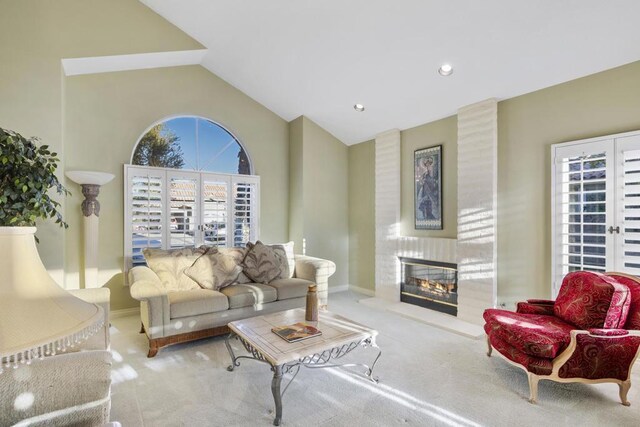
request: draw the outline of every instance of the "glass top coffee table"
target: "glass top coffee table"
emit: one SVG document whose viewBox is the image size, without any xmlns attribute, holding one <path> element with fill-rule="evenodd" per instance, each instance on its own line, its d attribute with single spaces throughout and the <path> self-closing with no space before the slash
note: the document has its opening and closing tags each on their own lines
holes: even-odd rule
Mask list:
<svg viewBox="0 0 640 427">
<path fill-rule="evenodd" d="M 276 409 L 274 425 L 279 426 L 282 416 L 282 397 L 302 366 L 309 368 L 320 368 L 344 366 L 360 366 L 366 368 L 364 375 L 372 381 L 377 383 L 378 379 L 373 376 L 373 370 L 382 353 L 375 343 L 377 331 L 327 311 L 320 311 L 318 322 L 306 322 L 304 309 L 293 309 L 287 311 L 235 321 L 228 324 L 231 332 L 226 338 L 225 343 L 233 363 L 228 368 L 229 372 L 240 365 L 239 359 L 247 359 L 256 360 L 268 364 L 273 372 L 273 378 L 271 387 Z M 271 331 L 274 327 L 290 325 L 303 322 L 320 330 L 322 335 L 291 343 L 287 342 Z M 376 349 L 377 353 L 371 366 L 364 364 L 338 364 L 332 363 L 359 347 Z M 251 355 L 235 356 L 230 341 L 236 338 Z M 283 390 L 280 386 L 285 374 L 293 374 Z"/>
</svg>

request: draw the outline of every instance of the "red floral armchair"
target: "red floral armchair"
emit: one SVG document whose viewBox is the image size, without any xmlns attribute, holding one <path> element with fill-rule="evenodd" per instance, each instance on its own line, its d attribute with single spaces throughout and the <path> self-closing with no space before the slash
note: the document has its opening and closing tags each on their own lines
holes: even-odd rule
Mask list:
<svg viewBox="0 0 640 427">
<path fill-rule="evenodd" d="M 570 273 L 565 277 L 556 300 L 530 300 L 518 303 L 516 312 L 496 309 L 486 309 L 484 315 L 489 357 L 493 348 L 509 361 L 527 372 L 530 391 L 530 402 L 535 403 L 537 398 L 537 387 L 539 380 L 545 379 L 561 382 L 599 383 L 610 382 L 619 384 L 620 396 L 623 405 L 628 406 L 627 394 L 630 387 L 630 370 L 639 354 L 640 342 L 640 278 L 619 273 L 598 273 L 579 271 Z"/>
</svg>

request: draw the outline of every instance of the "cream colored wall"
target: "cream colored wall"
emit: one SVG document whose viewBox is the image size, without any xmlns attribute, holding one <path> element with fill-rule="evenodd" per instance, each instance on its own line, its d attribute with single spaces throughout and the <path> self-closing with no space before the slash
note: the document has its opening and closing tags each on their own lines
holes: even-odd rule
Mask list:
<svg viewBox="0 0 640 427">
<path fill-rule="evenodd" d="M 349 285 L 371 290 L 375 290 L 375 155 L 375 143 L 373 140 L 349 146 L 349 163 L 348 167 L 349 173 Z"/>
<path fill-rule="evenodd" d="M 0 69 L 0 126 L 15 130 L 27 136 L 37 136 L 59 154 L 63 161 L 65 156 L 63 118 L 64 98 L 63 94 L 64 80 L 60 59 L 64 58 L 130 53 L 201 48 L 202 46 L 135 0 L 113 0 L 108 2 L 96 0 L 65 0 L 49 1 L 27 0 L 0 0 L 0 56 L 3 60 Z M 45 265 L 59 283 L 64 283 L 65 231 L 50 222 L 39 222 L 37 234 L 40 240 L 38 248 Z M 58 175 L 64 182 L 63 171 L 59 169 Z"/>
<path fill-rule="evenodd" d="M 102 74 L 64 78 L 60 60 L 64 58 L 196 49 L 202 46 L 136 0 L 68 0 L 46 1 L 24 0 L 0 0 L 0 56 L 5 59 L 0 69 L 0 125 L 27 135 L 37 135 L 61 155 L 62 163 L 59 173 L 61 179 L 65 169 L 95 169 L 115 173 L 116 179 L 103 188 L 99 199 L 102 204 L 100 239 L 101 278 L 107 281 L 112 293 L 112 309 L 130 308 L 137 304 L 122 285 L 123 229 L 123 164 L 129 162 L 133 145 L 147 126 L 166 116 L 183 113 L 196 114 L 212 118 L 229 128 L 246 146 L 262 183 L 261 215 L 261 238 L 266 241 L 285 241 L 288 237 L 288 126 L 285 121 L 199 66 Z M 43 224 L 39 230 L 41 258 L 62 285 L 66 277 L 66 288 L 78 287 L 82 238 L 80 204 L 82 197 L 79 187 L 66 180 L 74 195 L 66 200 L 65 216 L 70 226 L 65 232 L 50 224 Z"/>
<path fill-rule="evenodd" d="M 401 136 L 401 222 L 400 233 L 404 236 L 451 238 L 457 238 L 457 116 L 452 116 L 447 118 L 402 131 Z M 436 145 L 443 145 L 442 152 L 442 180 L 443 230 L 415 230 L 415 191 L 414 168 L 414 151 L 423 148 L 431 147 Z"/>
<path fill-rule="evenodd" d="M 510 301 L 524 297 L 550 297 L 551 279 L 550 176 L 551 172 L 550 145 L 555 143 L 640 129 L 640 61 L 631 64 L 500 102 L 498 108 L 498 282 L 499 300 Z"/>
<path fill-rule="evenodd" d="M 298 253 L 304 238 L 307 255 L 328 259 L 336 262 L 336 272 L 329 280 L 329 287 L 349 284 L 349 230 L 348 185 L 348 147 L 336 138 L 306 117 L 302 116 L 290 123 L 290 160 L 291 176 L 289 188 L 291 192 L 290 205 L 290 222 L 289 226 L 290 238 L 295 241 Z"/>
<path fill-rule="evenodd" d="M 100 170 L 116 174 L 115 180 L 102 188 L 99 198 L 102 204 L 100 231 L 100 276 L 112 291 L 112 309 L 131 307 L 136 303 L 129 296 L 128 288 L 123 287 L 123 164 L 130 163 L 133 147 L 146 128 L 160 119 L 179 114 L 197 115 L 209 118 L 225 126 L 243 143 L 251 158 L 255 173 L 261 177 L 260 226 L 260 239 L 266 242 L 282 242 L 288 239 L 288 123 L 199 65 L 169 68 L 89 75 L 68 78 L 66 84 L 66 149 L 65 165 L 68 170 L 79 169 Z M 77 245 L 82 241 L 80 205 L 82 198 L 78 189 L 68 201 L 68 219 L 71 226 L 67 234 L 66 270 L 70 275 L 80 269 L 80 253 Z"/>
<path fill-rule="evenodd" d="M 289 239 L 294 241 L 294 248 L 297 253 L 302 253 L 304 230 L 304 173 L 303 150 L 303 117 L 301 116 L 289 123 Z"/>
</svg>

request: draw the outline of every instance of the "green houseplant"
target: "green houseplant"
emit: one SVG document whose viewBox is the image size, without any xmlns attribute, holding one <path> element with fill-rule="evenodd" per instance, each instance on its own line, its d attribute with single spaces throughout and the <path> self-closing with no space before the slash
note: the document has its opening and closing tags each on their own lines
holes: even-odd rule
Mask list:
<svg viewBox="0 0 640 427">
<path fill-rule="evenodd" d="M 67 227 L 59 210 L 60 203 L 52 198 L 49 190 L 53 190 L 61 195 L 69 195 L 68 191 L 59 181 L 55 174 L 59 160 L 56 153 L 50 152 L 47 145 L 37 146 L 38 138 L 26 138 L 16 132 L 0 128 L 0 226 L 34 226 L 36 220 L 54 218 L 56 223 L 62 226 Z"/>
</svg>

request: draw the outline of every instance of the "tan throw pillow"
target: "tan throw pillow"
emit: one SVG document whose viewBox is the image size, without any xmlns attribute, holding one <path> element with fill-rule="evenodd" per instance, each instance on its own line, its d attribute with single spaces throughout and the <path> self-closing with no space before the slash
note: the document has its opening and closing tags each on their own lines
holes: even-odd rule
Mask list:
<svg viewBox="0 0 640 427">
<path fill-rule="evenodd" d="M 184 274 L 184 270 L 192 265 L 207 250 L 200 248 L 184 248 L 167 250 L 150 248 L 146 248 L 142 251 L 148 266 L 158 276 L 166 290 L 187 290 L 198 289 L 201 287 L 188 276 Z"/>
<path fill-rule="evenodd" d="M 267 284 L 281 275 L 281 259 L 272 248 L 258 241 L 254 244 L 248 243 L 247 246 L 248 250 L 243 262 L 243 272 L 256 283 Z"/>
<path fill-rule="evenodd" d="M 184 273 L 199 284 L 203 288 L 217 291 L 236 282 L 238 277 L 242 271 L 242 269 L 231 256 L 222 253 L 216 249 L 211 249 L 206 253 L 198 258 L 191 267 L 185 269 Z"/>
<path fill-rule="evenodd" d="M 248 250 L 247 248 L 238 247 L 226 248 L 217 248 L 222 253 L 231 256 L 235 260 L 237 265 L 242 269 L 242 263 L 245 257 Z M 243 273 L 245 272 L 241 272 L 236 281 L 236 283 L 241 284 L 252 283 L 252 280 Z"/>
</svg>

